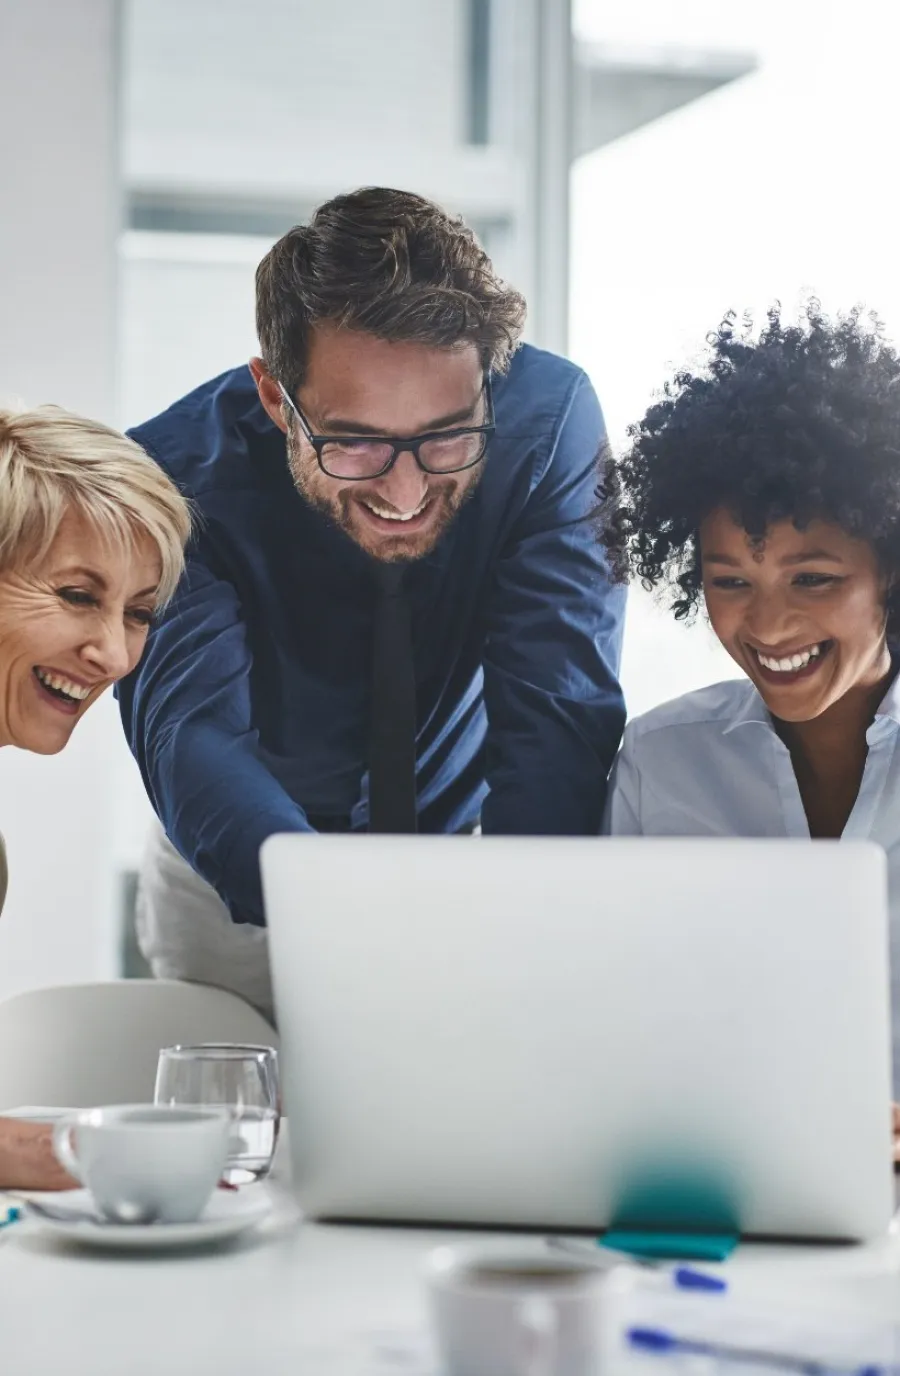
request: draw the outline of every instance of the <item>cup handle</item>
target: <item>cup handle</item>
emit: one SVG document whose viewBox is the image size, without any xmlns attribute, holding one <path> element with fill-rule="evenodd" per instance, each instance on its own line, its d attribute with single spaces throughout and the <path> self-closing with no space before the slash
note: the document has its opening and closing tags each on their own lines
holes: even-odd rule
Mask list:
<svg viewBox="0 0 900 1376">
<path fill-rule="evenodd" d="M 76 1125 L 72 1120 L 65 1119 L 54 1124 L 52 1142 L 54 1154 L 59 1162 L 71 1177 L 83 1184 L 84 1182 L 79 1163 L 72 1142 L 72 1134 Z"/>
<path fill-rule="evenodd" d="M 556 1366 L 558 1326 L 558 1310 L 549 1298 L 541 1296 L 529 1296 L 522 1301 L 517 1314 L 520 1330 L 520 1357 L 519 1368 L 522 1376 L 552 1376 Z"/>
</svg>

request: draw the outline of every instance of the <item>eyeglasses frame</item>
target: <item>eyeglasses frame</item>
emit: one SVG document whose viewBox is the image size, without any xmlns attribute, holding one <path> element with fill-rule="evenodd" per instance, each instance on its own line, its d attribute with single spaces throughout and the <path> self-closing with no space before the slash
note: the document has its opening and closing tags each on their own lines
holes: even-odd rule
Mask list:
<svg viewBox="0 0 900 1376">
<path fill-rule="evenodd" d="M 423 433 L 417 436 L 403 437 L 380 435 L 325 435 L 314 433 L 307 419 L 284 385 L 278 381 L 278 387 L 285 402 L 297 420 L 306 439 L 315 451 L 318 466 L 325 476 L 341 482 L 371 481 L 384 476 L 393 468 L 402 453 L 411 453 L 420 470 L 433 476 L 441 476 L 465 471 L 484 461 L 490 441 L 496 431 L 491 375 L 486 373 L 481 391 L 485 397 L 486 422 L 480 426 L 460 427 Z M 392 453 L 385 465 L 375 473 L 357 476 L 336 475 L 328 470 L 323 463 L 322 452 L 326 445 L 362 441 L 391 445 Z M 484 435 L 484 444 L 478 456 L 467 463 L 456 468 L 432 469 L 423 464 L 419 450 L 429 440 L 455 438 L 471 434 Z"/>
</svg>

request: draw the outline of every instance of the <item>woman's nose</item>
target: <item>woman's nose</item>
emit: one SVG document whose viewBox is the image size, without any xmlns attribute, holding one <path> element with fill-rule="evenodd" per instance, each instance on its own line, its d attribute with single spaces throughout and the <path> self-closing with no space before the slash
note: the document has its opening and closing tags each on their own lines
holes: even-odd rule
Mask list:
<svg viewBox="0 0 900 1376">
<path fill-rule="evenodd" d="M 792 611 L 789 601 L 782 594 L 771 592 L 757 592 L 751 599 L 746 611 L 745 620 L 746 628 L 754 638 L 762 644 L 770 646 L 776 645 L 790 629 Z"/>
<path fill-rule="evenodd" d="M 133 666 L 134 655 L 132 655 L 125 626 L 120 623 L 116 625 L 110 622 L 105 622 L 85 648 L 85 655 L 96 668 L 107 678 L 116 679 L 124 677 Z"/>
</svg>

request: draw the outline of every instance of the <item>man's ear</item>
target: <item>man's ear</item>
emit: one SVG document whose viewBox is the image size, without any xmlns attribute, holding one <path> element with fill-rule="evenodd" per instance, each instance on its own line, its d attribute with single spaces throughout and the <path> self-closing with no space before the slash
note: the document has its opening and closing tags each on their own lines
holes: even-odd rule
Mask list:
<svg viewBox="0 0 900 1376">
<path fill-rule="evenodd" d="M 279 386 L 267 371 L 262 358 L 254 357 L 248 363 L 257 388 L 261 403 L 269 417 L 279 429 L 286 433 L 287 427 L 284 417 L 284 402 Z"/>
</svg>

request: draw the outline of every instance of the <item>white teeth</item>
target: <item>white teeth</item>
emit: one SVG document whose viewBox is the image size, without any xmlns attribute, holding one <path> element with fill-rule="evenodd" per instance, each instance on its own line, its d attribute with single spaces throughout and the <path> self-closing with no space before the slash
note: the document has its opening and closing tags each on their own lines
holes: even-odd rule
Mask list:
<svg viewBox="0 0 900 1376">
<path fill-rule="evenodd" d="M 383 519 L 402 522 L 406 522 L 421 514 L 427 501 L 425 497 L 416 509 L 407 513 L 392 512 L 376 506 L 371 501 L 365 501 L 364 504 L 375 514 Z"/>
<path fill-rule="evenodd" d="M 795 672 L 806 667 L 812 660 L 821 654 L 822 645 L 816 645 L 809 649 L 781 659 L 776 659 L 757 652 L 757 656 L 761 665 L 774 672 L 786 673 Z"/>
<path fill-rule="evenodd" d="M 91 690 L 56 674 L 52 674 L 40 668 L 36 668 L 35 673 L 41 682 L 75 700 L 82 701 L 88 696 Z"/>
</svg>

